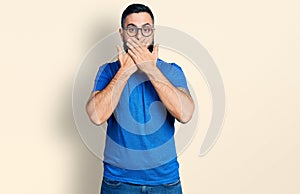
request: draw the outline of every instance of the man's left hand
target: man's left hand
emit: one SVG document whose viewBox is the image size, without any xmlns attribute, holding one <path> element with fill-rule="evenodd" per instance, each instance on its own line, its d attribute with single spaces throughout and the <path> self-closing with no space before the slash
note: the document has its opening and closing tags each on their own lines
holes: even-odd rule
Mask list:
<svg viewBox="0 0 300 194">
<path fill-rule="evenodd" d="M 148 46 L 150 45 L 145 38 L 143 38 L 139 40 L 135 38 L 131 38 L 127 40 L 127 46 L 129 47 L 128 52 L 128 53 L 131 57 L 137 66 L 140 70 L 147 74 L 148 73 L 152 72 L 156 67 L 156 62 L 158 58 L 158 44 L 155 45 L 152 53 L 148 50 Z"/>
</svg>

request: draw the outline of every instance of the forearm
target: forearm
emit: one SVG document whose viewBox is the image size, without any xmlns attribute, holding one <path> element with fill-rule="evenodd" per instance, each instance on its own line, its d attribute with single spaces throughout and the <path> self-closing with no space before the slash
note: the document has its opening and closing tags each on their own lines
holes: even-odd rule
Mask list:
<svg viewBox="0 0 300 194">
<path fill-rule="evenodd" d="M 173 86 L 172 84 L 156 66 L 152 71 L 147 73 L 148 76 L 152 84 L 156 90 L 161 100 L 171 114 L 179 121 L 183 123 L 185 123 L 189 121 L 192 117 L 192 116 L 194 109 L 194 103 L 192 98 L 189 94 L 184 91 Z"/>
<path fill-rule="evenodd" d="M 110 117 L 118 103 L 123 90 L 127 82 L 127 81 L 132 73 L 121 68 L 120 68 L 108 85 L 102 90 L 97 92 L 93 93 L 87 104 L 86 109 L 86 110 L 91 121 L 96 124 L 99 125 L 103 123 Z"/>
</svg>

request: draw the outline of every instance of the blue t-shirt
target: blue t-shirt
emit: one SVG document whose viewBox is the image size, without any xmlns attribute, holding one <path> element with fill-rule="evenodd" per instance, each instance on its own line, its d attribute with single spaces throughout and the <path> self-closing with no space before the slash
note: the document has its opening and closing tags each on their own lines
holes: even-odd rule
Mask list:
<svg viewBox="0 0 300 194">
<path fill-rule="evenodd" d="M 128 80 L 121 95 L 119 102 L 113 113 L 107 121 L 107 129 L 106 144 L 104 154 L 104 177 L 118 181 L 144 185 L 157 185 L 170 183 L 179 179 L 178 164 L 174 139 L 174 126 L 175 118 L 170 114 L 162 103 L 155 89 L 146 75 L 141 72 L 135 72 Z M 158 58 L 157 66 L 169 81 L 176 87 L 180 87 L 189 91 L 184 74 L 181 68 L 174 63 L 168 63 Z M 93 91 L 98 91 L 104 89 L 109 83 L 120 68 L 119 60 L 114 62 L 105 64 L 100 67 L 97 74 Z"/>
</svg>

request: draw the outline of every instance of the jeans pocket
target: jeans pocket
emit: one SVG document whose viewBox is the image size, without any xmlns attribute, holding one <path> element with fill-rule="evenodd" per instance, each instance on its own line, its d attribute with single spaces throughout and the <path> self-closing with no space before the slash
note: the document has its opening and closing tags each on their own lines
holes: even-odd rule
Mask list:
<svg viewBox="0 0 300 194">
<path fill-rule="evenodd" d="M 103 183 L 109 186 L 111 186 L 116 187 L 120 185 L 122 183 L 120 181 L 112 180 L 111 179 L 103 178 Z"/>
</svg>

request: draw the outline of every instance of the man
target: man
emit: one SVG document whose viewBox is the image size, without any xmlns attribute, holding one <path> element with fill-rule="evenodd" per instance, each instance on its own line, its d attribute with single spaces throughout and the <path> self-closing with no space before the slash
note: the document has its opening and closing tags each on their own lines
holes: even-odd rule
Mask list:
<svg viewBox="0 0 300 194">
<path fill-rule="evenodd" d="M 115 194 L 156 193 L 154 194 L 167 193 L 177 194 L 182 192 L 179 176 L 178 166 L 174 138 L 174 125 L 175 119 L 182 123 L 186 123 L 191 119 L 194 109 L 193 100 L 189 92 L 184 74 L 179 66 L 174 63 L 167 63 L 158 58 L 158 45 L 154 45 L 154 15 L 147 6 L 140 4 L 132 4 L 125 9 L 122 15 L 120 32 L 125 52 L 117 45 L 118 60 L 100 67 L 95 82 L 94 89 L 86 107 L 90 120 L 97 125 L 107 122 L 107 128 L 106 145 L 104 153 L 104 172 L 101 190 L 103 194 L 111 193 Z"/>
</svg>

